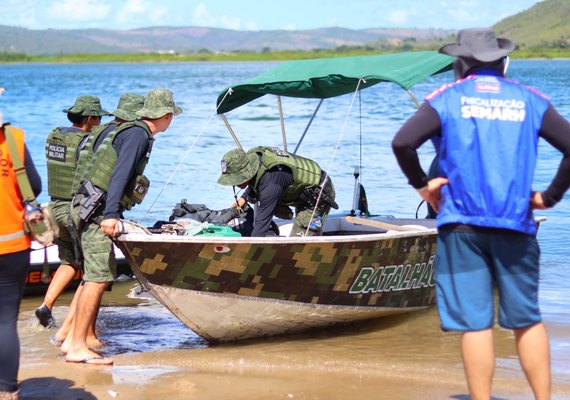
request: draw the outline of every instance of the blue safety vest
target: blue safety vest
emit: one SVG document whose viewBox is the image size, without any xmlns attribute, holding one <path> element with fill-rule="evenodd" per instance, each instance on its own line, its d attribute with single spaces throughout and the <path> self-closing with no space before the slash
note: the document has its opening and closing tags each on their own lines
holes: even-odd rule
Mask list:
<svg viewBox="0 0 570 400">
<path fill-rule="evenodd" d="M 495 70 L 484 70 L 438 89 L 426 99 L 439 115 L 442 127 L 438 151 L 440 158 L 440 173 L 449 179 L 449 184 L 443 187 L 437 226 L 458 223 L 484 227 L 509 229 L 535 235 L 536 227 L 532 211 L 529 203 L 537 156 L 538 138 L 543 116 L 549 105 L 549 100 L 537 91 L 501 77 Z"/>
</svg>

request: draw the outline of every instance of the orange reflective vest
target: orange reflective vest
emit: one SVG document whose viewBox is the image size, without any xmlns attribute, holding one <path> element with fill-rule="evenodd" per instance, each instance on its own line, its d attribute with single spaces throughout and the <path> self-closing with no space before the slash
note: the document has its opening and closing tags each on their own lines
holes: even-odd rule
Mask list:
<svg viewBox="0 0 570 400">
<path fill-rule="evenodd" d="M 6 139 L 4 129 L 2 125 L 0 137 L 0 243 L 0 255 L 22 251 L 30 248 L 31 244 L 30 239 L 24 230 L 24 208 L 22 195 L 20 191 Z M 25 162 L 24 158 L 25 150 L 24 131 L 11 126 L 11 131 L 17 146 L 20 157 L 23 163 Z"/>
</svg>

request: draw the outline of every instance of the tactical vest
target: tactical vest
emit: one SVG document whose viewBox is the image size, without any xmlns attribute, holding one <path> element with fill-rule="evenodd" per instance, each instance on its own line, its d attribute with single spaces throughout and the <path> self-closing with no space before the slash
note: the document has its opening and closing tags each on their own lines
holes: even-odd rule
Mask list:
<svg viewBox="0 0 570 400">
<path fill-rule="evenodd" d="M 45 151 L 47 163 L 48 179 L 48 194 L 53 198 L 65 200 L 71 200 L 73 196 L 72 188 L 78 159 L 78 147 L 81 142 L 89 133 L 77 128 L 55 128 L 48 136 L 45 147 Z M 67 129 L 66 133 L 61 132 Z"/>
<path fill-rule="evenodd" d="M 321 169 L 317 163 L 309 159 L 286 152 L 278 148 L 258 146 L 249 150 L 248 153 L 255 153 L 261 155 L 261 164 L 255 177 L 253 189 L 257 194 L 258 186 L 261 178 L 266 171 L 278 165 L 284 165 L 291 169 L 293 176 L 293 184 L 286 188 L 282 193 L 279 202 L 285 204 L 292 204 L 296 202 L 304 189 L 318 186 L 321 178 Z"/>
<path fill-rule="evenodd" d="M 95 126 L 92 130 L 87 141 L 80 152 L 74 177 L 72 187 L 72 194 L 76 193 L 82 181 L 82 178 L 85 173 L 86 168 L 89 162 L 93 158 L 94 152 L 94 146 L 100 136 L 109 130 L 115 129 L 117 122 L 112 121 L 103 125 Z"/>
<path fill-rule="evenodd" d="M 117 135 L 129 128 L 136 126 L 143 128 L 149 141 L 149 150 L 145 156 L 140 160 L 137 166 L 135 175 L 127 185 L 120 203 L 122 209 L 129 210 L 135 205 L 141 203 L 148 190 L 150 183 L 148 179 L 143 174 L 145 168 L 148 162 L 152 148 L 153 136 L 148 126 L 144 123 L 140 121 L 133 121 L 119 124 L 112 132 L 110 132 L 87 162 L 81 180 L 90 180 L 92 184 L 106 192 L 108 189 L 115 166 L 117 162 L 117 153 L 113 147 L 113 143 Z"/>
</svg>

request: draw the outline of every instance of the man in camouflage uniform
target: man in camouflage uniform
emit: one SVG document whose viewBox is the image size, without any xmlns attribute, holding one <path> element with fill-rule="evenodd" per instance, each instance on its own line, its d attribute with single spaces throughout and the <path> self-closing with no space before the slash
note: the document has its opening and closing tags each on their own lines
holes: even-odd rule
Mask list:
<svg viewBox="0 0 570 400">
<path fill-rule="evenodd" d="M 101 117 L 111 114 L 101 108 L 99 97 L 93 96 L 78 96 L 71 108 L 62 110 L 67 114 L 68 120 L 72 123 L 72 127 L 59 127 L 52 130 L 46 141 L 46 152 L 48 179 L 48 192 L 51 198 L 49 206 L 57 222 L 58 228 L 58 243 L 59 258 L 61 263 L 51 281 L 41 306 L 36 309 L 35 314 L 41 325 L 50 329 L 55 323 L 51 311 L 56 300 L 72 280 L 80 268 L 80 264 L 74 251 L 71 235 L 67 228 L 69 215 L 70 204 L 73 194 L 71 189 L 80 151 L 93 127 L 100 126 Z"/>
<path fill-rule="evenodd" d="M 144 101 L 144 96 L 131 93 L 125 93 L 120 98 L 116 110 L 110 113 L 116 117 L 107 123 L 94 128 L 88 138 L 85 144 L 81 150 L 71 191 L 75 194 L 79 188 L 81 177 L 89 160 L 93 157 L 93 149 L 98 147 L 102 140 L 121 123 L 134 121 L 140 118 L 135 114 L 143 107 Z M 61 344 L 61 350 L 65 353 L 67 352 L 71 341 L 71 337 L 66 341 L 72 325 L 75 312 L 76 303 L 83 286 L 81 284 L 77 289 L 73 299 L 69 307 L 68 313 L 63 323 L 52 339 L 55 344 Z M 102 345 L 97 338 L 94 327 L 90 331 L 87 338 L 88 346 L 92 349 L 98 348 Z M 81 254 L 78 233 L 74 232 L 77 237 L 75 239 L 76 252 Z"/>
<path fill-rule="evenodd" d="M 154 135 L 167 130 L 174 116 L 183 112 L 174 102 L 172 91 L 164 89 L 156 89 L 147 93 L 143 108 L 136 113 L 142 120 L 120 124 L 108 135 L 94 151 L 92 159 L 87 165 L 83 174 L 82 183 L 73 201 L 72 217 L 80 231 L 85 270 L 83 288 L 77 300 L 74 324 L 71 333 L 71 342 L 66 357 L 67 362 L 103 365 L 113 365 L 113 359 L 103 357 L 88 347 L 86 337 L 90 325 L 95 324 L 103 292 L 107 289 L 116 276 L 116 263 L 112 249 L 112 238 L 120 234 L 120 219 L 123 212 L 140 203 L 149 186 L 148 180 L 142 175 L 150 154 Z"/>
<path fill-rule="evenodd" d="M 277 148 L 260 146 L 250 149 L 247 153 L 242 149 L 236 148 L 226 153 L 221 160 L 221 174 L 217 182 L 222 185 L 237 186 L 242 189 L 248 188 L 232 207 L 242 207 L 248 202 L 257 203 L 252 236 L 271 236 L 274 232 L 270 229 L 273 216 L 288 219 L 294 218 L 290 206 L 295 207 L 295 219 L 290 236 L 322 235 L 322 228 L 331 208 L 337 209 L 334 186 L 328 174 L 315 162 L 309 159 L 289 153 Z"/>
</svg>

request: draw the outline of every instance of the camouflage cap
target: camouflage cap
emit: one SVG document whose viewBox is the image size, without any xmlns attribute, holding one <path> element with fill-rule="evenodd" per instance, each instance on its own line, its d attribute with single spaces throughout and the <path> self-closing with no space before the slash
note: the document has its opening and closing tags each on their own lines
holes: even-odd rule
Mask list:
<svg viewBox="0 0 570 400">
<path fill-rule="evenodd" d="M 124 93 L 120 98 L 116 110 L 111 113 L 116 117 L 126 121 L 133 121 L 141 118 L 135 113 L 143 107 L 145 98 L 141 95 L 130 93 Z"/>
<path fill-rule="evenodd" d="M 221 170 L 222 172 L 217 182 L 222 185 L 231 186 L 237 186 L 253 178 L 257 172 L 259 167 L 259 159 L 256 153 L 247 153 L 242 149 L 236 148 L 227 152 L 223 157 L 221 161 Z"/>
<path fill-rule="evenodd" d="M 144 107 L 135 113 L 140 117 L 145 117 L 151 119 L 155 119 L 160 118 L 167 114 L 172 113 L 177 116 L 182 113 L 182 109 L 175 104 L 172 91 L 165 89 L 156 89 L 148 92 L 145 98 Z"/>
<path fill-rule="evenodd" d="M 102 109 L 100 101 L 98 97 L 94 96 L 80 96 L 76 98 L 74 105 L 70 108 L 62 110 L 66 113 L 78 114 L 84 116 L 108 116 L 112 114 L 107 111 Z"/>
</svg>

